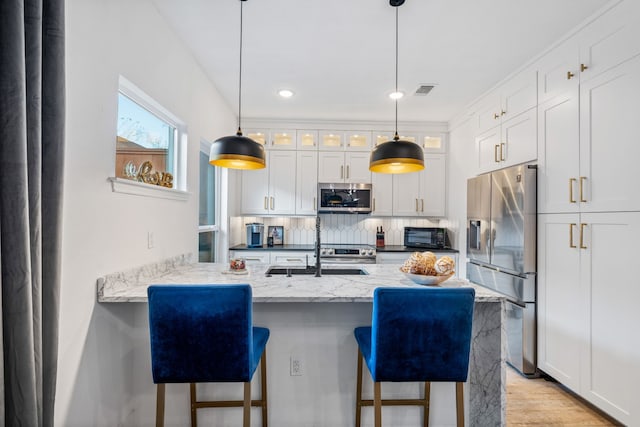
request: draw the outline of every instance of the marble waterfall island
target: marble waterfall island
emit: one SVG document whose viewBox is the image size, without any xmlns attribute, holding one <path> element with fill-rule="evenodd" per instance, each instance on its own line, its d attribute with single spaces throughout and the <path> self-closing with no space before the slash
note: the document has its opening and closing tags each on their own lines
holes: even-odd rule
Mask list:
<svg viewBox="0 0 640 427">
<path fill-rule="evenodd" d="M 146 289 L 151 284 L 222 284 L 247 283 L 252 286 L 254 306 L 254 324 L 270 328 L 271 336 L 268 346 L 269 419 L 271 424 L 279 426 L 352 426 L 355 414 L 355 385 L 357 348 L 353 336 L 353 328 L 370 323 L 373 292 L 376 287 L 419 287 L 399 272 L 399 265 L 379 264 L 359 265 L 368 275 L 324 275 L 319 278 L 309 275 L 279 275 L 265 276 L 266 264 L 247 265 L 247 274 L 229 274 L 228 264 L 190 263 L 190 257 L 182 256 L 158 264 L 108 275 L 98 279 L 98 301 L 104 303 L 147 302 Z M 474 287 L 476 291 L 469 378 L 465 385 L 466 421 L 467 426 L 499 426 L 505 424 L 504 300 L 502 296 L 463 280 L 452 278 L 443 283 L 442 287 Z M 434 426 L 455 426 L 455 393 L 453 385 L 448 383 L 432 383 L 430 423 Z M 419 425 L 422 411 L 415 407 L 384 407 L 384 424 L 398 427 Z M 153 416 L 155 407 L 149 356 L 148 352 L 136 356 L 149 367 L 147 372 L 138 372 L 140 382 L 148 382 L 145 396 L 138 399 L 144 407 L 135 408 L 142 421 Z M 418 383 L 384 383 L 383 398 L 405 397 L 420 394 Z M 203 422 L 218 425 L 236 425 L 240 418 L 225 412 L 224 418 L 215 410 L 198 413 Z M 290 370 L 290 360 L 295 356 L 302 364 L 302 375 L 294 376 Z M 372 424 L 372 408 L 363 410 L 363 425 Z M 365 373 L 365 393 L 371 392 L 370 377 Z M 142 314 L 138 333 L 148 326 Z M 184 405 L 184 415 L 188 420 L 188 404 Z M 327 265 L 326 269 L 343 267 Z"/>
</svg>

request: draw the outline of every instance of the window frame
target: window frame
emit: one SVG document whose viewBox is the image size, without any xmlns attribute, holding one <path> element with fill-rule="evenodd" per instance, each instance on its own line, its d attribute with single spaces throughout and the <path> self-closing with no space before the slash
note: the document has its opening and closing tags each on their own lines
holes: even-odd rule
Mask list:
<svg viewBox="0 0 640 427">
<path fill-rule="evenodd" d="M 187 200 L 191 194 L 187 191 L 187 158 L 188 136 L 186 124 L 149 95 L 123 76 L 119 76 L 117 95 L 122 94 L 151 113 L 175 128 L 176 135 L 173 142 L 173 189 L 112 176 L 108 178 L 112 186 L 112 191 L 130 194 L 178 200 Z M 115 150 L 114 148 L 113 168 L 115 173 Z M 117 138 L 113 138 L 114 146 Z"/>
<path fill-rule="evenodd" d="M 223 168 L 208 165 L 214 168 L 215 182 L 213 190 L 214 194 L 214 224 L 208 224 L 200 225 L 198 219 L 198 235 L 204 233 L 213 232 L 214 262 L 219 262 L 221 258 L 221 248 L 223 247 L 222 236 L 222 227 L 220 226 L 222 215 L 222 180 L 224 179 Z M 198 155 L 199 161 L 201 153 L 209 157 L 210 150 L 212 143 L 203 139 L 201 140 Z M 201 191 L 199 187 L 198 197 L 200 197 Z M 200 169 L 198 172 L 198 176 L 200 176 Z M 200 168 L 200 161 L 197 162 Z"/>
</svg>

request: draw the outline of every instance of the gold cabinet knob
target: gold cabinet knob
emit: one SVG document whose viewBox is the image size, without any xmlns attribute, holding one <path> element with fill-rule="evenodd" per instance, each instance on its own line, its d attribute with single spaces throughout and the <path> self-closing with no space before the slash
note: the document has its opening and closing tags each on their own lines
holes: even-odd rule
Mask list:
<svg viewBox="0 0 640 427">
<path fill-rule="evenodd" d="M 588 69 L 588 66 L 584 64 L 581 64 L 580 67 L 580 71 L 583 72 Z"/>
<path fill-rule="evenodd" d="M 568 71 L 567 74 L 567 79 L 570 80 L 571 78 L 575 76 L 575 74 L 570 71 Z"/>
</svg>

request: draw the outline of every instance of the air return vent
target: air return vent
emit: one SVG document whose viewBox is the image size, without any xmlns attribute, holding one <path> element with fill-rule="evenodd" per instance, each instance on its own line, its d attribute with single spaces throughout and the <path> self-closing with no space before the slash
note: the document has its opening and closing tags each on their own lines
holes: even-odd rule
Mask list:
<svg viewBox="0 0 640 427">
<path fill-rule="evenodd" d="M 414 95 L 417 96 L 424 96 L 428 94 L 434 87 L 434 85 L 420 85 L 417 89 Z"/>
</svg>

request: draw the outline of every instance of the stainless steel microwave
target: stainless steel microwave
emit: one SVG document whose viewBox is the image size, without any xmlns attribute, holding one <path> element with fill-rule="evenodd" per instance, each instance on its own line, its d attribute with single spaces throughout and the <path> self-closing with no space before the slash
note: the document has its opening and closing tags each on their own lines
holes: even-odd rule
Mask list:
<svg viewBox="0 0 640 427">
<path fill-rule="evenodd" d="M 318 206 L 318 213 L 370 213 L 372 210 L 372 184 L 343 183 L 318 183 L 318 195 L 317 200 Z"/>
<path fill-rule="evenodd" d="M 430 227 L 404 227 L 404 246 L 406 247 L 432 249 L 441 249 L 450 248 L 450 244 L 446 228 Z"/>
</svg>

